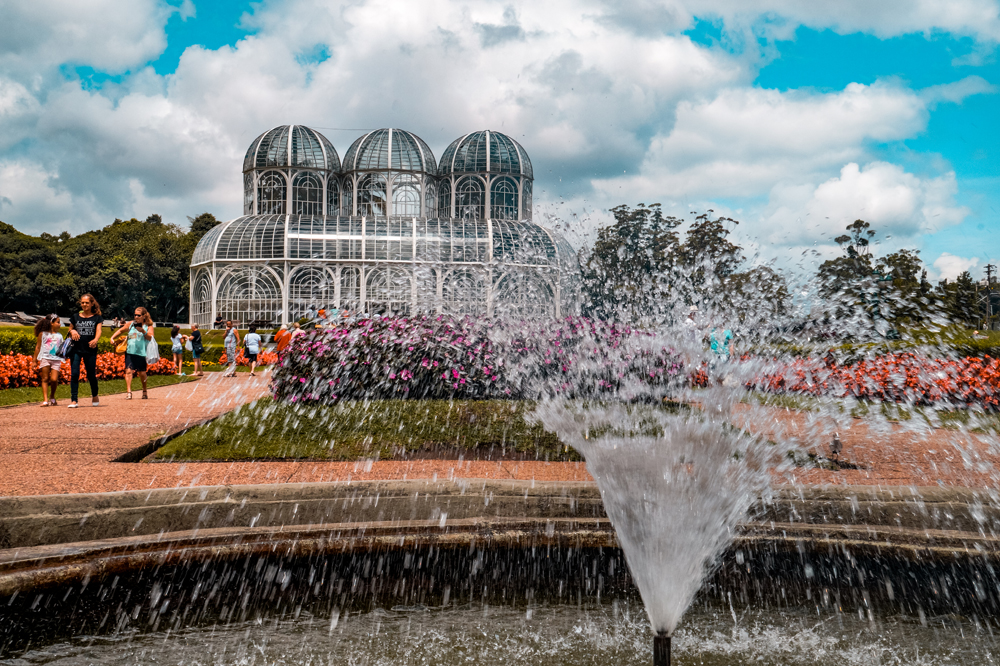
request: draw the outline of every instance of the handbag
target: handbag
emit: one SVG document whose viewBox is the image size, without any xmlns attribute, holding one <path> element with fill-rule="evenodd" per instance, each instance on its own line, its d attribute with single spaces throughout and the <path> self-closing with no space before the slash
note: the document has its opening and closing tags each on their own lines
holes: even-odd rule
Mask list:
<svg viewBox="0 0 1000 666">
<path fill-rule="evenodd" d="M 128 342 L 127 336 L 121 340 L 121 342 L 115 347 L 115 354 L 125 354 L 127 350 Z"/>
<path fill-rule="evenodd" d="M 73 341 L 71 337 L 67 337 L 62 344 L 58 354 L 63 359 L 69 358 L 73 345 Z"/>
</svg>

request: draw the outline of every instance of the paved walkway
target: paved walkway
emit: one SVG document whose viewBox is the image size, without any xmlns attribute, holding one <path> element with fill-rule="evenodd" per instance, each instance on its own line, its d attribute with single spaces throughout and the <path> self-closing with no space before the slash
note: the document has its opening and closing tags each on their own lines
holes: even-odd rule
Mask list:
<svg viewBox="0 0 1000 666">
<path fill-rule="evenodd" d="M 468 478 L 583 481 L 590 480 L 583 463 L 552 463 L 533 461 L 473 461 L 439 460 L 355 462 L 127 463 L 113 463 L 114 459 L 157 436 L 178 431 L 190 425 L 218 415 L 267 393 L 267 374 L 251 379 L 244 372 L 230 380 L 215 372 L 196 382 L 152 389 L 149 400 L 126 401 L 123 394 L 104 397 L 100 408 L 91 408 L 85 398 L 80 409 L 41 408 L 34 404 L 0 409 L 0 496 L 106 492 L 151 488 L 260 483 L 289 483 L 343 480 Z M 948 430 L 927 430 L 923 432 L 848 419 L 839 426 L 844 448 L 841 457 L 858 465 L 859 469 L 828 470 L 798 468 L 775 481 L 812 484 L 899 486 L 930 485 L 997 487 L 1000 454 L 991 441 Z M 754 423 L 768 423 L 758 431 L 776 442 L 794 441 L 814 451 L 825 454 L 830 428 L 814 415 L 771 408 L 755 416 Z"/>
</svg>

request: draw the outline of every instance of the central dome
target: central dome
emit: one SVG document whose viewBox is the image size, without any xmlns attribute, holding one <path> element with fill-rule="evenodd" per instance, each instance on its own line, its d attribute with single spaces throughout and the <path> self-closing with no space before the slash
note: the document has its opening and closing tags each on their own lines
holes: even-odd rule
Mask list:
<svg viewBox="0 0 1000 666">
<path fill-rule="evenodd" d="M 436 173 L 436 162 L 432 152 L 426 143 L 413 133 L 399 129 L 385 128 L 370 132 L 356 140 L 347 151 L 343 165 L 344 172 L 360 170 L 395 170 L 424 172 L 432 174 Z"/>
</svg>

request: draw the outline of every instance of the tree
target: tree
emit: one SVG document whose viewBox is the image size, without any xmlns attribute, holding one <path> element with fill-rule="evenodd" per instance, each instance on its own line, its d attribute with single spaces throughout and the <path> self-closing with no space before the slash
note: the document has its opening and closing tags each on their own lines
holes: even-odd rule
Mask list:
<svg viewBox="0 0 1000 666">
<path fill-rule="evenodd" d="M 951 321 L 969 328 L 979 327 L 982 316 L 982 313 L 977 301 L 977 285 L 967 270 L 958 276 L 954 281 L 950 282 L 946 279 L 940 282 L 938 288 L 938 294 L 947 317 Z"/>
<path fill-rule="evenodd" d="M 72 297 L 73 286 L 71 278 L 59 256 L 59 239 L 51 236 L 47 238 L 37 238 L 21 233 L 10 225 L 0 222 L 0 272 L 4 276 L 0 283 L 0 308 L 6 311 L 20 311 L 46 314 L 59 311 L 60 307 Z"/>
<path fill-rule="evenodd" d="M 594 246 L 588 254 L 582 254 L 581 259 L 587 314 L 601 319 L 638 321 L 658 311 L 670 291 L 670 275 L 675 264 L 680 239 L 675 229 L 682 222 L 676 218 L 663 216 L 658 203 L 648 206 L 640 204 L 634 209 L 621 205 L 610 210 L 615 219 L 614 224 L 600 229 Z"/>
</svg>

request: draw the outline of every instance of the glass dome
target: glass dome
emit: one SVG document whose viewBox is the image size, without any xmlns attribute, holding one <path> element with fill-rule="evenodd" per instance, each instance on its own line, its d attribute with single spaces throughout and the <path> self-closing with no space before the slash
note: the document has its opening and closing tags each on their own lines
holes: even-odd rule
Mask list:
<svg viewBox="0 0 1000 666">
<path fill-rule="evenodd" d="M 442 155 L 439 169 L 442 176 L 458 173 L 478 173 L 511 174 L 533 178 L 532 165 L 524 148 L 508 135 L 490 130 L 484 130 L 470 133 L 454 141 L 447 147 Z"/>
<path fill-rule="evenodd" d="M 307 126 L 283 125 L 271 129 L 257 137 L 251 144 L 245 156 L 243 167 L 244 173 L 256 169 L 272 167 L 296 167 L 338 172 L 341 166 L 339 156 L 332 144 L 325 136 Z"/>
<path fill-rule="evenodd" d="M 343 165 L 344 172 L 363 170 L 395 170 L 424 172 L 434 174 L 436 170 L 436 160 L 428 145 L 413 133 L 399 129 L 385 128 L 368 133 L 355 141 L 346 153 Z"/>
</svg>

